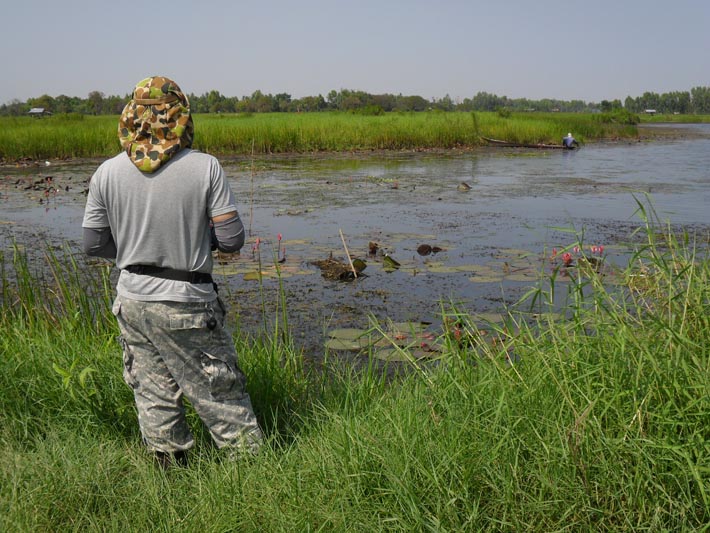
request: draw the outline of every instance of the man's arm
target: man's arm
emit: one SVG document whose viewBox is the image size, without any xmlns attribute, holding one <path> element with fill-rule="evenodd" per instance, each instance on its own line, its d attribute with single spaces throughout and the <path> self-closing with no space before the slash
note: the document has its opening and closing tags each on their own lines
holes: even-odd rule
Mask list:
<svg viewBox="0 0 710 533">
<path fill-rule="evenodd" d="M 237 211 L 233 211 L 212 217 L 213 229 L 213 240 L 219 250 L 223 252 L 231 253 L 236 252 L 241 249 L 245 241 L 245 236 L 244 227 Z"/>
<path fill-rule="evenodd" d="M 116 258 L 117 251 L 114 239 L 110 227 L 98 228 L 89 228 L 83 227 L 83 250 L 87 255 L 112 259 Z"/>
</svg>

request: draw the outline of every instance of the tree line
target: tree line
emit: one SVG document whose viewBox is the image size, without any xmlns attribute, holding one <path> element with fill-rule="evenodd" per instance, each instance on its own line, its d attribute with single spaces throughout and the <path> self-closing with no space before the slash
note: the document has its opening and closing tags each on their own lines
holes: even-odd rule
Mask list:
<svg viewBox="0 0 710 533">
<path fill-rule="evenodd" d="M 426 99 L 418 95 L 371 94 L 364 91 L 343 89 L 330 91 L 325 97 L 321 95 L 293 98 L 288 93 L 266 94 L 258 90 L 242 98 L 225 96 L 215 89 L 200 95 L 188 94 L 193 112 L 202 113 L 312 112 L 334 110 L 368 114 L 377 114 L 394 111 L 422 111 L 431 110 L 454 111 L 497 111 L 502 109 L 512 111 L 606 112 L 621 108 L 636 114 L 652 109 L 659 113 L 710 114 L 710 87 L 696 87 L 688 91 L 676 91 L 662 94 L 647 92 L 637 97 L 628 96 L 623 103 L 619 100 L 603 100 L 597 103 L 574 100 L 541 99 L 537 100 L 522 98 L 513 99 L 484 92 L 479 92 L 471 98 L 455 101 L 448 95 L 441 98 Z M 131 95 L 107 96 L 98 91 L 92 91 L 84 98 L 61 95 L 54 97 L 46 94 L 24 101 L 16 100 L 0 105 L 0 116 L 24 116 L 31 108 L 42 108 L 55 114 L 66 114 L 70 113 L 98 115 L 120 113 Z"/>
</svg>

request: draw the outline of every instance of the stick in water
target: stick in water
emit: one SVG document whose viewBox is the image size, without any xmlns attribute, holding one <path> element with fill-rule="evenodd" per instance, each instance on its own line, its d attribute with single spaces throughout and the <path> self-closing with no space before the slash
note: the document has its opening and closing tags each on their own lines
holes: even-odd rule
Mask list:
<svg viewBox="0 0 710 533">
<path fill-rule="evenodd" d="M 344 237 L 342 230 L 343 229 L 339 229 L 339 233 L 349 262 L 350 266 L 355 278 L 357 278 L 357 272 L 352 262 Z"/>
</svg>

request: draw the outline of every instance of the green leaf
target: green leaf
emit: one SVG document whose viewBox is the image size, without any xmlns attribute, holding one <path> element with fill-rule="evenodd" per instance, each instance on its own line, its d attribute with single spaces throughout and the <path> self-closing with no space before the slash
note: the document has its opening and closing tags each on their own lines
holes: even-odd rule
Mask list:
<svg viewBox="0 0 710 533">
<path fill-rule="evenodd" d="M 362 272 L 367 266 L 366 262 L 358 258 L 352 260 L 352 262 L 353 266 L 358 273 Z"/>
<path fill-rule="evenodd" d="M 355 340 L 340 339 L 336 338 L 332 338 L 327 340 L 324 345 L 327 349 L 334 350 L 359 351 L 363 349 L 363 345 L 359 341 Z"/>
<path fill-rule="evenodd" d="M 398 262 L 390 256 L 389 255 L 385 255 L 383 259 L 383 266 L 386 268 L 392 269 L 396 269 L 400 267 L 401 266 L 399 262 Z"/>
<path fill-rule="evenodd" d="M 80 372 L 79 377 L 79 382 L 82 388 L 85 388 L 87 379 L 90 374 L 96 372 L 95 368 L 90 367 L 86 367 Z"/>
</svg>

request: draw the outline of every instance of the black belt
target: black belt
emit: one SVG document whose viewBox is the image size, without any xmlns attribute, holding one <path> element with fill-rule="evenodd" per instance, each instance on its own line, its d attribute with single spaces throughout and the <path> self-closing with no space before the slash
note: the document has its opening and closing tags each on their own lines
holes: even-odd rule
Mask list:
<svg viewBox="0 0 710 533">
<path fill-rule="evenodd" d="M 159 267 L 151 265 L 130 265 L 125 268 L 128 272 L 135 274 L 146 275 L 163 279 L 188 282 L 194 284 L 209 283 L 213 283 L 212 274 L 194 271 L 182 271 L 164 267 Z"/>
</svg>

